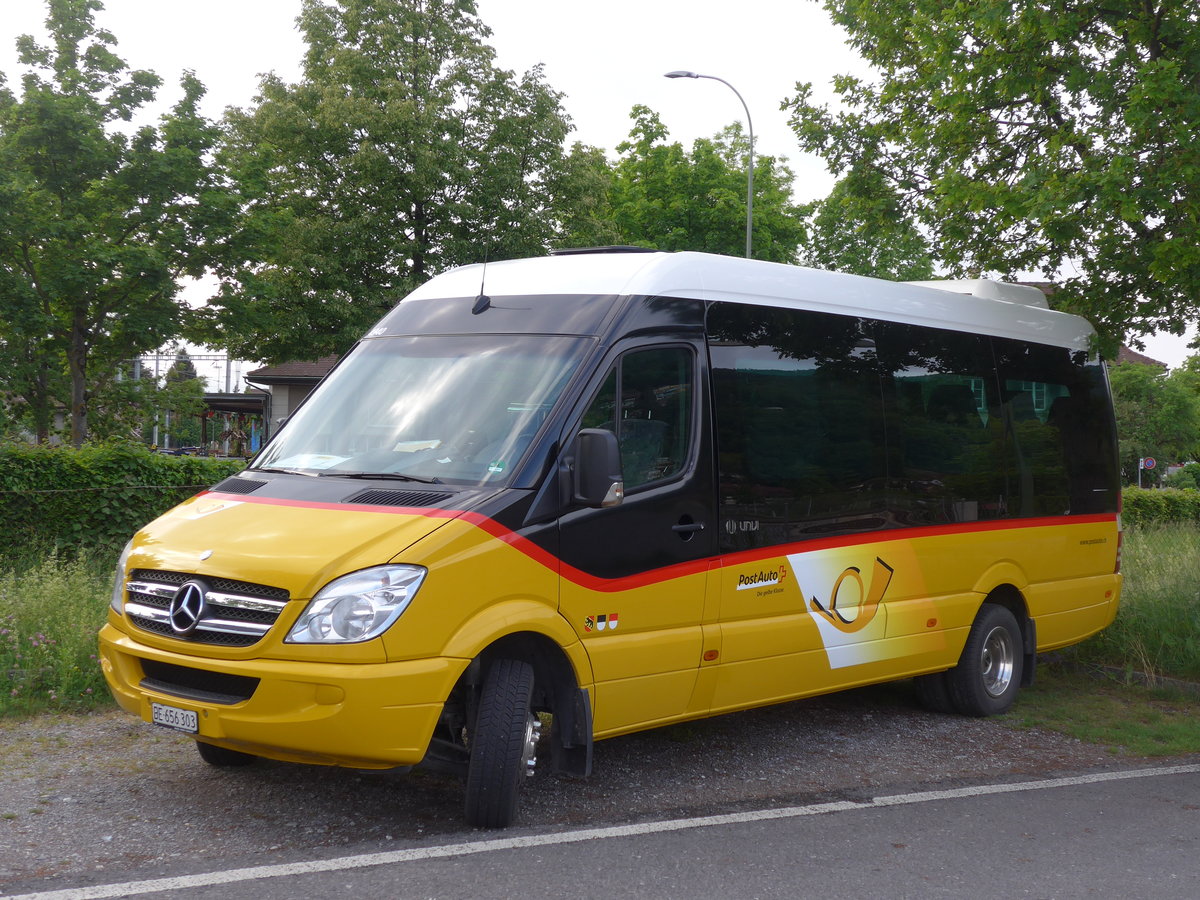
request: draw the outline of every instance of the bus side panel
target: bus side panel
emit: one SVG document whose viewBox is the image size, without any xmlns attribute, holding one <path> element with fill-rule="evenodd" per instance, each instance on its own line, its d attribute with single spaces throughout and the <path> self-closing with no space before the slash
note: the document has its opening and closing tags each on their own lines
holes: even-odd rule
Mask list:
<svg viewBox="0 0 1200 900">
<path fill-rule="evenodd" d="M 1118 574 L 1031 585 L 1025 592 L 1031 614 L 1037 624 L 1038 650 L 1043 651 L 1079 642 L 1101 630 L 1113 621 L 1119 605 L 1121 578 Z"/>
<path fill-rule="evenodd" d="M 1120 576 L 1094 574 L 1109 561 L 1095 535 L 1100 531 L 1115 536 L 1115 522 L 1075 522 L 1065 518 L 1057 520 L 909 530 L 907 537 L 881 541 L 877 535 L 792 545 L 777 556 L 746 554 L 720 570 L 722 663 L 713 702 L 714 711 L 745 707 L 949 668 L 956 664 L 979 608 L 996 588 L 1015 589 L 1037 622 L 1041 648 L 1078 641 L 1107 625 L 1112 618 Z M 1073 563 L 1064 563 L 1062 547 L 1083 546 Z"/>
</svg>

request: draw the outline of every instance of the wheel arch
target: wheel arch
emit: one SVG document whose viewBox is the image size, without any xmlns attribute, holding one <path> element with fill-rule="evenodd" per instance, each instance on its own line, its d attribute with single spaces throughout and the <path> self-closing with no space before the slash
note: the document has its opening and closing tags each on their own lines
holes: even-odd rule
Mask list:
<svg viewBox="0 0 1200 900">
<path fill-rule="evenodd" d="M 496 646 L 510 647 L 519 652 L 553 656 L 555 650 L 565 658 L 572 678 L 579 686 L 588 686 L 593 682 L 590 661 L 576 633 L 556 609 L 541 601 L 516 598 L 499 601 L 490 605 L 479 615 L 464 623 L 447 642 L 443 655 L 463 659 L 477 660 L 486 656 L 494 658 Z"/>
</svg>

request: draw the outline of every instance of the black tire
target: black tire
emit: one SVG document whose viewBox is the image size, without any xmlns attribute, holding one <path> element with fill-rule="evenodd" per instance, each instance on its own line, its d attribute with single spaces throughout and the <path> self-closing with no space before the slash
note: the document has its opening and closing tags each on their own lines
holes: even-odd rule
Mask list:
<svg viewBox="0 0 1200 900">
<path fill-rule="evenodd" d="M 470 826 L 485 828 L 503 828 L 515 821 L 520 786 L 531 765 L 538 729 L 537 721 L 531 710 L 534 682 L 533 669 L 527 662 L 503 658 L 493 663 L 485 674 L 474 727 L 468 730 L 470 753 L 466 785 L 465 818 Z"/>
<path fill-rule="evenodd" d="M 203 742 L 197 740 L 196 747 L 202 760 L 209 765 L 220 768 L 245 766 L 255 763 L 258 758 L 250 754 L 221 747 Z"/>
<path fill-rule="evenodd" d="M 957 709 L 950 694 L 947 671 L 918 676 L 914 680 L 918 702 L 927 710 L 940 713 L 956 713 Z"/>
<path fill-rule="evenodd" d="M 1024 658 L 1022 635 L 1016 619 L 1008 609 L 994 604 L 983 604 L 972 627 L 958 665 L 947 673 L 947 683 L 955 708 L 963 715 L 981 717 L 1003 713 L 1013 704 L 1021 682 Z"/>
</svg>

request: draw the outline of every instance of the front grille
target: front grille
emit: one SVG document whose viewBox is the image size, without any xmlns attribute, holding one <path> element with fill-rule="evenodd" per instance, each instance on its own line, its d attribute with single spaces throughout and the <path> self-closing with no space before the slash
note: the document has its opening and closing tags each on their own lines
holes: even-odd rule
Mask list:
<svg viewBox="0 0 1200 900">
<path fill-rule="evenodd" d="M 253 696 L 260 680 L 252 677 L 213 672 L 146 659 L 142 661 L 144 677 L 141 682 L 141 687 L 190 699 L 227 705 L 242 702 Z"/>
<path fill-rule="evenodd" d="M 213 578 L 169 571 L 135 569 L 126 583 L 125 613 L 131 623 L 142 630 L 179 640 L 229 647 L 250 647 L 263 638 L 277 620 L 290 598 L 289 592 L 281 588 L 222 578 Z M 196 584 L 204 601 L 198 605 L 199 617 L 194 616 L 196 608 L 172 611 L 173 602 L 183 586 L 189 583 Z"/>
</svg>

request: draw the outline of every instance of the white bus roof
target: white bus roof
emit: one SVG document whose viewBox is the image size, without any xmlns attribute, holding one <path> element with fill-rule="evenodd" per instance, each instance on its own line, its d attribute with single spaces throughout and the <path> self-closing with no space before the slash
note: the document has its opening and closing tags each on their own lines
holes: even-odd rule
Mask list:
<svg viewBox="0 0 1200 900">
<path fill-rule="evenodd" d="M 946 288 L 896 282 L 767 262 L 693 252 L 601 252 L 571 254 L 487 263 L 456 268 L 431 279 L 408 296 L 406 300 L 474 296 L 482 292 L 493 298 L 526 295 L 621 295 L 684 298 L 828 312 L 999 336 L 1087 351 L 1093 329 L 1085 319 L 1032 304 L 1024 296 L 1019 303 L 997 297 L 1014 294 L 1005 290 L 964 292 L 965 282 L 944 282 Z"/>
</svg>

